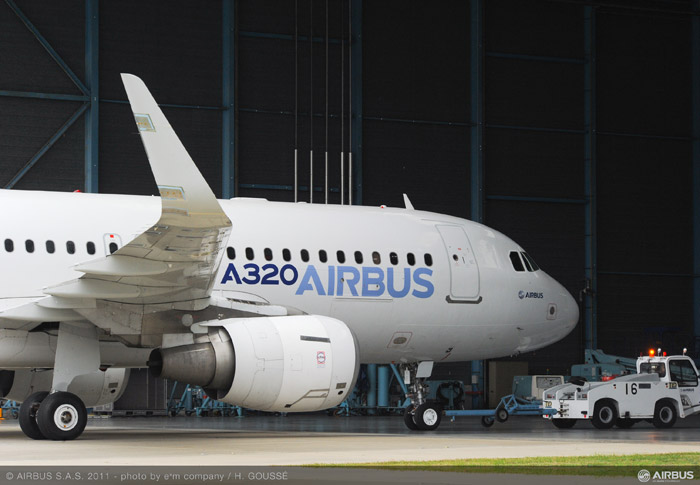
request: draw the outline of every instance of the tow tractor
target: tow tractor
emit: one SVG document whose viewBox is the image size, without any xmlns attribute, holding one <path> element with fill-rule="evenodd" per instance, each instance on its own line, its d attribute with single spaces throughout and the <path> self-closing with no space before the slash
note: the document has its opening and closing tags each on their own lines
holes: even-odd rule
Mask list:
<svg viewBox="0 0 700 485">
<path fill-rule="evenodd" d="M 629 428 L 639 421 L 648 420 L 657 428 L 671 428 L 679 417 L 683 418 L 700 412 L 700 388 L 698 384 L 698 371 L 693 361 L 686 355 L 684 350 L 683 355 L 667 356 L 663 353 L 651 351 L 649 357 L 638 357 L 636 365 L 637 374 L 624 375 L 604 382 L 589 382 L 582 378 L 573 378 L 567 383 L 545 390 L 543 394 L 543 417 L 550 420 L 558 428 L 564 429 L 573 427 L 578 420 L 590 420 L 595 428 L 606 429 L 616 426 L 620 428 Z"/>
</svg>

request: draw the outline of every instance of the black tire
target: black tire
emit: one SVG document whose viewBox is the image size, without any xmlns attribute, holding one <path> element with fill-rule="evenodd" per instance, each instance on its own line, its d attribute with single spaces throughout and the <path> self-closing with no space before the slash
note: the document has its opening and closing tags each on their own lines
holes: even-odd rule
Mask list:
<svg viewBox="0 0 700 485">
<path fill-rule="evenodd" d="M 616 427 L 623 429 L 628 429 L 632 427 L 637 421 L 633 419 L 629 418 L 618 418 L 616 422 Z"/>
<path fill-rule="evenodd" d="M 576 419 L 552 419 L 552 421 L 553 425 L 559 429 L 569 429 L 574 427 L 577 421 Z"/>
<path fill-rule="evenodd" d="M 414 411 L 413 406 L 409 406 L 404 409 L 403 420 L 404 418 L 404 423 L 409 429 L 414 431 L 418 430 L 418 426 L 415 424 L 413 411 Z"/>
<path fill-rule="evenodd" d="M 656 403 L 653 424 L 657 428 L 665 429 L 673 427 L 677 419 L 677 412 L 675 406 L 672 401 L 663 400 Z"/>
<path fill-rule="evenodd" d="M 442 410 L 440 406 L 433 402 L 426 402 L 417 407 L 414 413 L 414 421 L 419 430 L 430 431 L 437 429 L 441 421 L 442 414 Z"/>
<path fill-rule="evenodd" d="M 21 405 L 19 409 L 19 423 L 22 430 L 27 437 L 36 440 L 42 440 L 46 439 L 40 430 L 37 423 L 37 413 L 41 403 L 45 400 L 49 393 L 45 391 L 34 393 L 27 398 Z"/>
<path fill-rule="evenodd" d="M 498 422 L 503 423 L 507 421 L 509 417 L 509 414 L 506 408 L 502 407 L 498 409 L 497 409 L 495 414 L 495 418 Z"/>
<path fill-rule="evenodd" d="M 48 439 L 56 441 L 65 441 L 72 440 L 80 436 L 84 430 L 87 423 L 87 412 L 85 406 L 80 398 L 73 394 L 68 392 L 56 392 L 46 397 L 39 408 L 37 416 L 37 421 L 39 428 L 44 436 Z"/>
<path fill-rule="evenodd" d="M 482 416 L 481 418 L 481 422 L 482 426 L 487 428 L 492 427 L 495 421 L 494 417 L 490 416 Z"/>
<path fill-rule="evenodd" d="M 592 422 L 593 426 L 599 429 L 610 429 L 616 424 L 618 416 L 616 407 L 613 401 L 605 399 L 597 402 L 595 406 L 592 418 Z"/>
</svg>

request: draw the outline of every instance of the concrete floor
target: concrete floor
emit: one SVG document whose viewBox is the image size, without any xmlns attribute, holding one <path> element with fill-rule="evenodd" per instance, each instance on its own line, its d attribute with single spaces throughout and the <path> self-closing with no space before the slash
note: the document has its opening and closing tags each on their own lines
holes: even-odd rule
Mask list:
<svg viewBox="0 0 700 485">
<path fill-rule="evenodd" d="M 404 427 L 402 417 L 328 417 L 324 415 L 290 415 L 216 418 L 174 417 L 91 418 L 83 435 L 77 440 L 69 442 L 32 441 L 23 436 L 16 419 L 0 420 L 0 465 L 27 466 L 47 465 L 130 466 L 162 466 L 185 465 L 228 466 L 290 465 L 448 459 L 486 457 L 562 456 L 700 451 L 700 416 L 679 421 L 674 429 L 660 430 L 642 422 L 629 430 L 597 430 L 584 421 L 571 430 L 559 430 L 540 417 L 513 417 L 506 423 L 497 423 L 491 428 L 482 428 L 477 418 L 459 418 L 454 422 L 445 419 L 438 430 L 431 432 L 410 431 Z"/>
</svg>

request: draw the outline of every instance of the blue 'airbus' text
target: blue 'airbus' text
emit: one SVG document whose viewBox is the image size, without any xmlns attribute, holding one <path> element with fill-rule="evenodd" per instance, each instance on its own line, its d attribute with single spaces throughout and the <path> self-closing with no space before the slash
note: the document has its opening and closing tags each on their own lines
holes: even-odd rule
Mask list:
<svg viewBox="0 0 700 485">
<path fill-rule="evenodd" d="M 428 298 L 434 294 L 434 285 L 429 279 L 434 272 L 428 268 L 393 268 L 338 266 L 329 265 L 326 272 L 320 271 L 313 265 L 308 265 L 301 277 L 296 267 L 291 264 L 286 264 L 280 267 L 274 264 L 266 264 L 262 267 L 254 263 L 243 264 L 241 274 L 233 263 L 229 263 L 222 279 L 221 285 L 234 280 L 236 284 L 257 285 L 281 285 L 291 286 L 299 282 L 295 294 L 302 295 L 309 292 L 322 296 L 382 297 L 388 295 L 394 298 L 403 298 L 409 295 L 418 298 Z"/>
</svg>

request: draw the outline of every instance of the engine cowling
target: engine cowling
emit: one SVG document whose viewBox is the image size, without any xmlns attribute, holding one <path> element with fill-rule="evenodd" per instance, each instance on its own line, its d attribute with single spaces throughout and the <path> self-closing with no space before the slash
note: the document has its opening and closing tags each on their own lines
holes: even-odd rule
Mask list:
<svg viewBox="0 0 700 485">
<path fill-rule="evenodd" d="M 251 409 L 282 412 L 302 412 L 326 409 L 340 404 L 353 389 L 359 371 L 359 360 L 357 342 L 351 331 L 343 322 L 329 317 L 314 315 L 264 317 L 222 320 L 209 324 L 209 341 L 165 349 L 156 349 L 149 360 L 149 367 L 155 376 L 201 386 L 219 400 Z"/>
<path fill-rule="evenodd" d="M 123 368 L 111 368 L 104 371 L 99 371 L 75 377 L 66 390 L 76 395 L 82 400 L 86 407 L 90 407 L 112 403 L 121 397 L 128 382 L 130 370 Z M 0 391 L 5 393 L 3 397 L 7 399 L 22 402 L 33 393 L 41 391 L 50 391 L 53 378 L 53 370 L 36 371 L 28 369 L 21 369 L 12 371 L 2 371 L 0 378 Z"/>
</svg>

